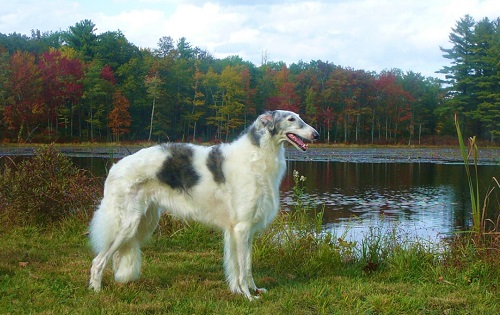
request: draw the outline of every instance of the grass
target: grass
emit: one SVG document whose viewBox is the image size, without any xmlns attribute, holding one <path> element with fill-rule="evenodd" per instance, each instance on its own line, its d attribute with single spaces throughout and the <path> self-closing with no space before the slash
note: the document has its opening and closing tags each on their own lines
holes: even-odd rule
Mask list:
<svg viewBox="0 0 500 315">
<path fill-rule="evenodd" d="M 259 300 L 251 303 L 241 296 L 230 294 L 224 279 L 222 268 L 222 240 L 221 234 L 195 224 L 176 233 L 157 233 L 149 244 L 143 248 L 144 257 L 143 274 L 137 282 L 121 285 L 114 283 L 110 268 L 105 273 L 102 292 L 97 294 L 87 289 L 89 269 L 92 256 L 87 243 L 86 224 L 75 220 L 69 220 L 49 229 L 22 227 L 2 231 L 0 237 L 0 313 L 89 314 L 171 313 L 176 314 L 428 314 L 496 314 L 500 313 L 499 270 L 498 265 L 473 258 L 474 254 L 452 259 L 445 254 L 437 259 L 435 255 L 417 247 L 397 250 L 383 265 L 375 270 L 364 270 L 364 262 L 358 259 L 345 260 L 335 246 L 323 247 L 303 241 L 296 255 L 291 255 L 291 250 L 278 245 L 268 250 L 262 250 L 263 235 L 257 242 L 254 267 L 256 281 L 270 291 Z"/>
<path fill-rule="evenodd" d="M 222 265 L 222 234 L 197 224 L 186 225 L 164 216 L 159 228 L 148 245 L 144 246 L 142 276 L 138 281 L 128 284 L 115 284 L 110 267 L 104 274 L 103 291 L 98 294 L 88 289 L 89 269 L 93 256 L 88 245 L 87 229 L 89 217 L 83 208 L 80 213 L 72 213 L 49 224 L 38 221 L 28 224 L 20 224 L 15 220 L 3 220 L 0 234 L 0 314 L 146 314 L 150 313 L 175 314 L 500 314 L 500 259 L 498 243 L 480 243 L 468 241 L 468 234 L 461 235 L 439 251 L 425 243 L 404 238 L 396 227 L 392 230 L 372 229 L 359 244 L 345 241 L 343 236 L 321 230 L 322 212 L 311 208 L 303 197 L 305 179 L 294 173 L 296 210 L 280 214 L 271 227 L 258 236 L 254 243 L 254 276 L 258 285 L 266 288 L 270 291 L 257 301 L 250 302 L 242 296 L 231 294 L 225 281 Z M 43 168 L 38 170 L 35 164 L 26 165 L 26 174 L 42 174 L 48 168 L 42 163 Z M 71 196 L 79 197 L 73 194 L 64 197 L 67 204 L 72 204 Z M 5 200 L 15 201 L 18 195 L 8 195 Z M 44 189 L 39 198 L 49 197 Z M 20 185 L 16 177 L 8 177 Z M 46 211 L 45 202 L 39 211 Z M 2 212 L 9 205 L 2 204 Z"/>
</svg>

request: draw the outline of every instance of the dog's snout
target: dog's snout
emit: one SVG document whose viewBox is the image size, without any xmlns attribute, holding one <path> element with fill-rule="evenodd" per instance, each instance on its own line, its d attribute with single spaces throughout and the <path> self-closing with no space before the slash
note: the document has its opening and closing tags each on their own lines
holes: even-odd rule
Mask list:
<svg viewBox="0 0 500 315">
<path fill-rule="evenodd" d="M 319 139 L 319 135 L 320 136 L 318 132 L 316 131 L 314 131 L 312 136 L 313 140 L 315 140 Z"/>
</svg>

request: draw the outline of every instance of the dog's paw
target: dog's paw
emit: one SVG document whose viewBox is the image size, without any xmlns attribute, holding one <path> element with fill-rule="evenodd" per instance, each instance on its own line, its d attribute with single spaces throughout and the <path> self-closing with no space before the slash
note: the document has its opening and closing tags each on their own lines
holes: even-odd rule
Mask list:
<svg viewBox="0 0 500 315">
<path fill-rule="evenodd" d="M 98 285 L 92 282 L 91 281 L 88 288 L 91 290 L 95 291 L 97 293 L 101 291 L 101 285 Z"/>
<path fill-rule="evenodd" d="M 263 288 L 257 288 L 256 290 L 255 288 L 255 293 L 259 296 L 260 296 L 268 292 L 267 289 Z"/>
<path fill-rule="evenodd" d="M 260 299 L 268 291 L 264 288 L 258 288 L 253 291 L 255 291 L 255 295 L 252 295 L 248 296 L 248 299 L 251 301 Z"/>
</svg>

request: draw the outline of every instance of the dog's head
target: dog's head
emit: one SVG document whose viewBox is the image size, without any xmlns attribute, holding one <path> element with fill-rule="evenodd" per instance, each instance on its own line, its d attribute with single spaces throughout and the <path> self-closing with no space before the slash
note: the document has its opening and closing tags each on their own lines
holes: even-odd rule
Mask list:
<svg viewBox="0 0 500 315">
<path fill-rule="evenodd" d="M 268 111 L 258 117 L 253 129 L 250 130 L 251 134 L 252 143 L 259 145 L 261 138 L 264 134 L 268 135 L 271 141 L 279 144 L 285 141 L 289 142 L 298 149 L 303 151 L 307 150 L 308 145 L 304 143 L 303 139 L 311 141 L 315 140 L 319 138 L 319 133 L 312 127 L 307 124 L 294 112 L 281 110 L 274 111 Z"/>
</svg>

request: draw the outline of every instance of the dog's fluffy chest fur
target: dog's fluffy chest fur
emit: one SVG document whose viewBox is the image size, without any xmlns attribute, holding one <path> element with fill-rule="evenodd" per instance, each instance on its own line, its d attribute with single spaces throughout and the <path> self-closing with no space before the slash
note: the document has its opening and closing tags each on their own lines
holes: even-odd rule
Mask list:
<svg viewBox="0 0 500 315">
<path fill-rule="evenodd" d="M 258 223 L 256 227 L 257 230 L 264 228 L 274 219 L 279 209 L 279 188 L 286 169 L 286 164 L 283 145 L 279 145 L 276 151 L 272 155 L 258 150 L 254 152 L 250 161 L 250 169 L 256 181 L 255 185 L 256 193 L 254 222 Z"/>
<path fill-rule="evenodd" d="M 228 195 L 233 199 L 230 206 L 233 209 L 232 214 L 236 216 L 234 221 L 241 221 L 245 215 L 244 220 L 249 220 L 253 222 L 256 230 L 264 228 L 273 220 L 277 213 L 279 208 L 279 187 L 286 169 L 286 165 L 283 145 L 277 145 L 274 151 L 270 154 L 263 149 L 250 146 L 247 142 L 251 141 L 247 137 L 243 137 L 236 141 L 223 147 L 224 157 L 222 165 L 222 173 L 227 182 L 221 183 L 220 189 L 232 192 L 229 194 L 223 194 L 226 199 Z"/>
</svg>

